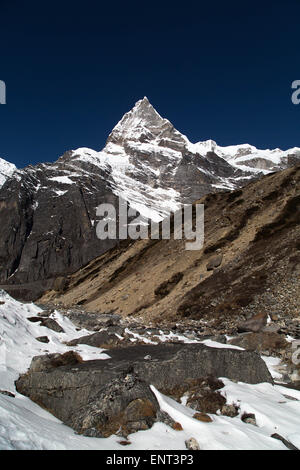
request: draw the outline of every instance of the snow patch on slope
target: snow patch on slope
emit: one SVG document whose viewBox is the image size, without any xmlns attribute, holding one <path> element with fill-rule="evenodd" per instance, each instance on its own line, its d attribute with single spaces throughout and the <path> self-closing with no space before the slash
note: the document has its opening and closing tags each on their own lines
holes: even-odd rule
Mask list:
<svg viewBox="0 0 300 470">
<path fill-rule="evenodd" d="M 0 188 L 2 187 L 7 179 L 10 178 L 17 169 L 15 165 L 1 158 L 0 159 Z"/>
<path fill-rule="evenodd" d="M 90 164 L 102 171 L 107 171 L 111 185 L 113 193 L 128 202 L 132 208 L 141 213 L 142 216 L 158 222 L 181 207 L 180 198 L 180 193 L 171 188 L 165 189 L 158 187 L 154 187 L 139 180 L 139 175 L 143 176 L 151 174 L 153 178 L 159 178 L 160 174 L 160 169 L 155 169 L 146 163 L 141 162 L 140 168 L 136 168 L 130 161 L 129 157 L 125 152 L 122 146 L 110 142 L 104 151 L 98 152 L 85 148 L 81 148 L 73 151 L 72 162 L 80 161 Z M 175 151 L 170 151 L 163 149 L 163 155 L 174 158 Z M 143 144 L 142 148 L 146 148 L 147 144 Z M 152 151 L 155 146 L 151 143 Z M 156 148 L 156 152 L 159 152 L 160 148 Z M 51 178 L 54 180 L 59 178 Z"/>
<path fill-rule="evenodd" d="M 235 383 L 225 378 L 221 378 L 225 385 L 221 392 L 227 399 L 227 403 L 238 404 L 241 408 L 238 416 L 234 418 L 218 415 L 210 415 L 213 421 L 209 423 L 204 423 L 192 418 L 196 411 L 187 407 L 160 393 L 155 387 L 151 386 L 152 390 L 159 402 L 161 409 L 169 414 L 174 420 L 182 425 L 181 439 L 178 439 L 178 449 L 185 449 L 181 442 L 192 437 L 198 441 L 201 450 L 283 450 L 287 448 L 280 442 L 270 436 L 274 433 L 280 434 L 295 445 L 299 442 L 299 426 L 300 402 L 286 399 L 282 394 L 281 390 L 267 383 L 252 385 L 241 383 Z M 249 413 L 254 413 L 257 418 L 257 426 L 242 422 L 241 417 L 244 412 Z"/>
</svg>

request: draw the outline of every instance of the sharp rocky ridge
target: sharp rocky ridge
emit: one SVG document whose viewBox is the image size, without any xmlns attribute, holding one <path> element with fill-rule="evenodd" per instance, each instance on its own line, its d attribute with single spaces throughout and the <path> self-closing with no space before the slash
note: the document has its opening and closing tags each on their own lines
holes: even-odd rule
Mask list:
<svg viewBox="0 0 300 470">
<path fill-rule="evenodd" d="M 112 247 L 116 242 L 112 240 L 99 241 L 96 236 L 96 208 L 102 203 L 118 204 L 118 197 L 122 197 L 132 207 L 145 217 L 158 221 L 178 209 L 182 204 L 191 203 L 208 193 L 235 189 L 264 174 L 292 166 L 300 161 L 300 147 L 285 151 L 279 150 L 259 150 L 249 144 L 224 147 L 218 146 L 213 140 L 193 144 L 166 119 L 162 118 L 145 97 L 136 103 L 132 110 L 125 114 L 109 135 L 104 149 L 100 151 L 84 148 L 68 151 L 54 163 L 44 163 L 20 169 L 0 158 L 0 199 L 2 219 L 6 221 L 0 228 L 0 282 L 3 286 L 14 284 L 19 286 L 19 295 L 36 297 L 55 282 L 61 282 L 60 277 L 75 271 Z"/>
</svg>

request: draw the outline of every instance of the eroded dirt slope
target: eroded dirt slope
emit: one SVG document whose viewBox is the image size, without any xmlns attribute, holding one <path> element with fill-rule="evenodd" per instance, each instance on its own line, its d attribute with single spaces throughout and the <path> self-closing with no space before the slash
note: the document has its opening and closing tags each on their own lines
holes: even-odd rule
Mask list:
<svg viewBox="0 0 300 470">
<path fill-rule="evenodd" d="M 131 316 L 146 323 L 158 324 L 186 319 L 208 321 L 214 326 L 230 324 L 244 317 L 263 312 L 291 316 L 299 315 L 300 219 L 299 215 L 300 199 L 300 165 L 289 169 L 268 175 L 239 190 L 208 195 L 197 201 L 205 204 L 205 243 L 202 251 L 185 251 L 185 240 L 151 240 L 125 241 L 118 246 L 94 260 L 74 274 L 65 279 L 57 280 L 57 290 L 53 290 L 44 295 L 40 302 L 58 303 L 66 307 L 79 305 L 87 311 L 115 312 L 125 316 Z"/>
</svg>

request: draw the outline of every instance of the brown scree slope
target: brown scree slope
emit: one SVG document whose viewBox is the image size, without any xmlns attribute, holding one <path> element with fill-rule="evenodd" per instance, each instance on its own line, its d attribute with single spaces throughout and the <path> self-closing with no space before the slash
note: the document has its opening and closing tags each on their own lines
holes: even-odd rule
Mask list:
<svg viewBox="0 0 300 470">
<path fill-rule="evenodd" d="M 114 312 L 126 316 L 131 316 L 145 323 L 160 324 L 184 319 L 210 321 L 214 327 L 262 312 L 293 316 L 299 315 L 300 217 L 300 165 L 268 175 L 239 190 L 205 195 L 199 202 L 205 204 L 205 243 L 202 251 L 185 251 L 185 240 L 127 240 L 96 259 L 66 279 L 56 279 L 57 290 L 51 290 L 42 297 L 41 302 L 58 303 L 67 308 L 78 304 L 87 311 Z M 208 270 L 208 263 L 216 264 L 222 263 L 217 267 Z"/>
</svg>

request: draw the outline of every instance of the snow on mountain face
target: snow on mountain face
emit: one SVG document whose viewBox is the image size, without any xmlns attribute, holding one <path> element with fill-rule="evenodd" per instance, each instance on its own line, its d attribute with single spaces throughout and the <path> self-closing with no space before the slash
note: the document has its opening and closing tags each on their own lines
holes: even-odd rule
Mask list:
<svg viewBox="0 0 300 470">
<path fill-rule="evenodd" d="M 273 171 L 283 169 L 300 161 L 300 148 L 295 148 L 287 151 L 277 150 L 260 150 L 248 144 L 223 147 L 217 145 L 215 141 L 210 140 L 193 144 L 166 119 L 162 118 L 145 97 L 137 102 L 132 110 L 125 114 L 112 131 L 102 152 L 96 152 L 89 149 L 78 149 L 72 153 L 73 162 L 79 160 L 96 164 L 110 173 L 110 182 L 114 193 L 128 201 L 130 205 L 146 217 L 159 221 L 170 212 L 178 209 L 182 203 L 191 203 L 206 193 L 222 189 L 234 189 L 245 184 L 251 179 Z"/>
<path fill-rule="evenodd" d="M 174 188 L 173 177 L 183 158 L 182 153 L 188 140 L 173 128 L 171 123 L 159 115 L 146 98 L 137 102 L 132 110 L 127 113 L 115 127 L 109 136 L 105 148 L 100 152 L 95 152 L 89 149 L 79 149 L 74 151 L 71 158 L 74 163 L 79 160 L 83 162 L 87 162 L 105 169 L 110 173 L 109 181 L 115 194 L 130 202 L 131 206 L 146 217 L 158 221 L 171 212 L 177 210 L 181 204 L 181 196 L 179 191 Z M 171 181 L 165 180 L 167 175 Z"/>
<path fill-rule="evenodd" d="M 14 164 L 10 163 L 5 160 L 1 158 L 0 159 L 0 188 L 1 188 L 7 179 L 12 176 L 15 171 L 16 171 L 16 167 Z"/>
<path fill-rule="evenodd" d="M 242 170 L 255 172 L 260 171 L 265 174 L 282 169 L 284 169 L 297 163 L 300 159 L 300 148 L 297 147 L 284 151 L 278 148 L 273 150 L 267 149 L 264 150 L 258 149 L 254 146 L 247 144 L 228 146 L 223 147 L 218 145 L 214 140 L 208 140 L 203 142 L 199 142 L 195 144 L 195 148 L 197 148 L 200 153 L 205 154 L 208 152 L 213 152 L 226 160 L 233 166 Z"/>
<path fill-rule="evenodd" d="M 1 215 L 8 222 L 0 228 L 0 283 L 4 284 L 13 282 L 22 284 L 54 279 L 78 269 L 113 246 L 115 241 L 109 240 L 99 241 L 96 235 L 97 207 L 103 203 L 113 203 L 117 208 L 119 196 L 146 218 L 159 221 L 185 204 L 193 203 L 207 193 L 238 188 L 269 171 L 294 164 L 299 160 L 299 149 L 283 152 L 279 150 L 271 151 L 260 151 L 251 146 L 219 147 L 213 140 L 193 144 L 167 120 L 161 117 L 145 97 L 136 104 L 117 124 L 108 137 L 106 145 L 101 152 L 86 148 L 69 151 L 52 164 L 31 165 L 22 170 L 16 170 L 13 165 L 0 161 L 0 174 L 6 175 L 0 188 L 0 202 L 4 202 Z M 50 289 L 50 284 L 44 284 L 42 289 Z M 32 284 L 29 289 L 32 294 Z"/>
<path fill-rule="evenodd" d="M 129 202 L 132 207 L 140 212 L 143 216 L 159 221 L 173 211 L 178 210 L 182 203 L 190 203 L 208 192 L 218 189 L 232 189 L 241 185 L 243 177 L 251 177 L 251 173 L 238 171 L 238 169 L 230 165 L 222 158 L 214 158 L 200 154 L 197 145 L 190 143 L 186 136 L 177 131 L 169 121 L 161 117 L 145 97 L 136 103 L 133 109 L 124 115 L 108 137 L 106 145 L 102 152 L 96 152 L 92 150 L 83 148 L 72 151 L 70 158 L 74 165 L 79 162 L 92 164 L 104 169 L 110 174 L 109 179 L 113 192 Z"/>
<path fill-rule="evenodd" d="M 121 145 L 126 141 L 133 141 L 142 143 L 151 142 L 155 145 L 172 148 L 172 143 L 177 151 L 181 143 L 181 149 L 183 149 L 185 144 L 188 142 L 185 136 L 178 132 L 168 120 L 161 117 L 156 110 L 155 110 L 146 97 L 145 97 L 136 103 L 133 109 L 124 115 L 124 116 L 115 127 L 109 136 L 106 144 L 113 143 Z M 109 151 L 109 147 L 105 149 Z"/>
</svg>

